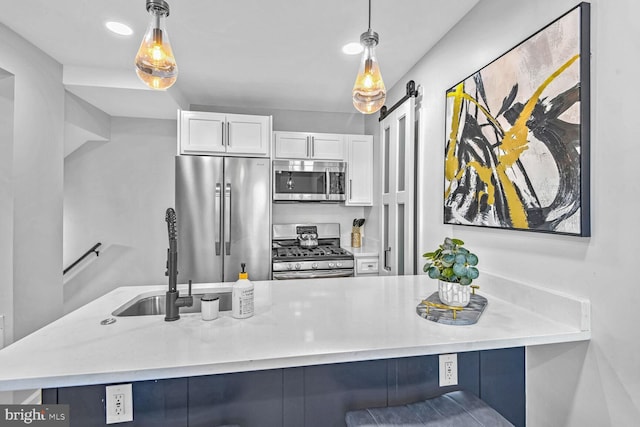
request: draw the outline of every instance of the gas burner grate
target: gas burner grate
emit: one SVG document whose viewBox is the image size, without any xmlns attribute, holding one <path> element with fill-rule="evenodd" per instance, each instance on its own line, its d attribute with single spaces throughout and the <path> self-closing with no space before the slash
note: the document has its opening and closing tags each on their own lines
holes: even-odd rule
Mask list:
<svg viewBox="0 0 640 427">
<path fill-rule="evenodd" d="M 311 257 L 322 258 L 324 257 L 341 256 L 349 255 L 349 252 L 339 247 L 328 245 L 323 245 L 313 248 L 305 248 L 298 246 L 291 246 L 276 248 L 274 248 L 275 254 L 278 258 L 291 258 L 295 259 Z"/>
</svg>

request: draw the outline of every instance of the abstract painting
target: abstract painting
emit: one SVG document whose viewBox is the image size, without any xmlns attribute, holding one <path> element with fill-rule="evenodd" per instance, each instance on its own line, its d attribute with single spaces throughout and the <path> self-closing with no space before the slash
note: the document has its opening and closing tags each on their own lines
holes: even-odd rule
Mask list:
<svg viewBox="0 0 640 427">
<path fill-rule="evenodd" d="M 555 233 L 582 236 L 590 236 L 589 183 L 589 3 L 582 3 L 471 76 L 446 91 L 446 124 L 444 214 L 444 223 Z"/>
</svg>

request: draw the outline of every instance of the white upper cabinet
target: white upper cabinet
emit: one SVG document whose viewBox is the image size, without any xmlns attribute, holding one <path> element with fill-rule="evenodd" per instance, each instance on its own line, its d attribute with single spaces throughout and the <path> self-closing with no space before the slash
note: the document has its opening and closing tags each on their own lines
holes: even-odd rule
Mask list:
<svg viewBox="0 0 640 427">
<path fill-rule="evenodd" d="M 227 137 L 227 152 L 239 154 L 252 154 L 268 156 L 269 152 L 271 129 L 271 116 L 264 116 L 228 114 L 226 116 L 227 129 L 226 133 Z"/>
<path fill-rule="evenodd" d="M 346 135 L 347 147 L 347 191 L 345 205 L 350 206 L 373 206 L 373 137 L 370 135 Z"/>
<path fill-rule="evenodd" d="M 310 134 L 310 147 L 311 157 L 315 159 L 340 160 L 344 160 L 344 135 L 338 134 Z"/>
<path fill-rule="evenodd" d="M 345 142 L 344 135 L 340 134 L 311 133 L 295 132 L 274 132 L 274 157 L 280 159 L 304 159 L 327 160 L 344 160 L 345 154 Z"/>
<path fill-rule="evenodd" d="M 235 155 L 269 157 L 271 126 L 271 116 L 263 116 L 232 114 L 192 111 L 179 111 L 178 124 L 178 136 L 179 154 L 222 155 Z"/>
<path fill-rule="evenodd" d="M 309 157 L 309 140 L 308 134 L 304 133 L 282 132 L 274 132 L 274 157 L 284 159 L 305 159 Z"/>
</svg>

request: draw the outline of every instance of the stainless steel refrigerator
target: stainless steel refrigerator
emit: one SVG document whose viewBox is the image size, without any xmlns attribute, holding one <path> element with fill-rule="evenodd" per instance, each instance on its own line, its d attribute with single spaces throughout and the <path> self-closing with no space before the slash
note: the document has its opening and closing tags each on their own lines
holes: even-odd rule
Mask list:
<svg viewBox="0 0 640 427">
<path fill-rule="evenodd" d="M 178 241 L 178 283 L 185 283 L 191 279 L 194 283 L 211 282 L 229 282 L 237 280 L 241 262 L 245 263 L 251 280 L 266 280 L 270 279 L 271 259 L 270 218 L 270 172 L 268 159 L 201 156 L 176 156 L 176 176 L 175 189 Z"/>
</svg>

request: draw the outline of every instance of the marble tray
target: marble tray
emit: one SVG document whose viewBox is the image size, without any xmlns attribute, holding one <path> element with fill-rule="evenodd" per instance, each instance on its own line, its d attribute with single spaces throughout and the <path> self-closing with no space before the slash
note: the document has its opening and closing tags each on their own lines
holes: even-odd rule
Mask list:
<svg viewBox="0 0 640 427">
<path fill-rule="evenodd" d="M 425 319 L 439 323 L 450 325 L 468 325 L 475 324 L 480 317 L 488 303 L 487 299 L 480 295 L 472 294 L 469 304 L 462 309 L 456 310 L 456 314 L 454 319 L 454 310 L 431 306 L 420 303 L 416 308 L 417 314 Z M 442 305 L 442 303 L 438 296 L 438 292 L 435 292 L 424 300 L 435 304 Z"/>
</svg>

